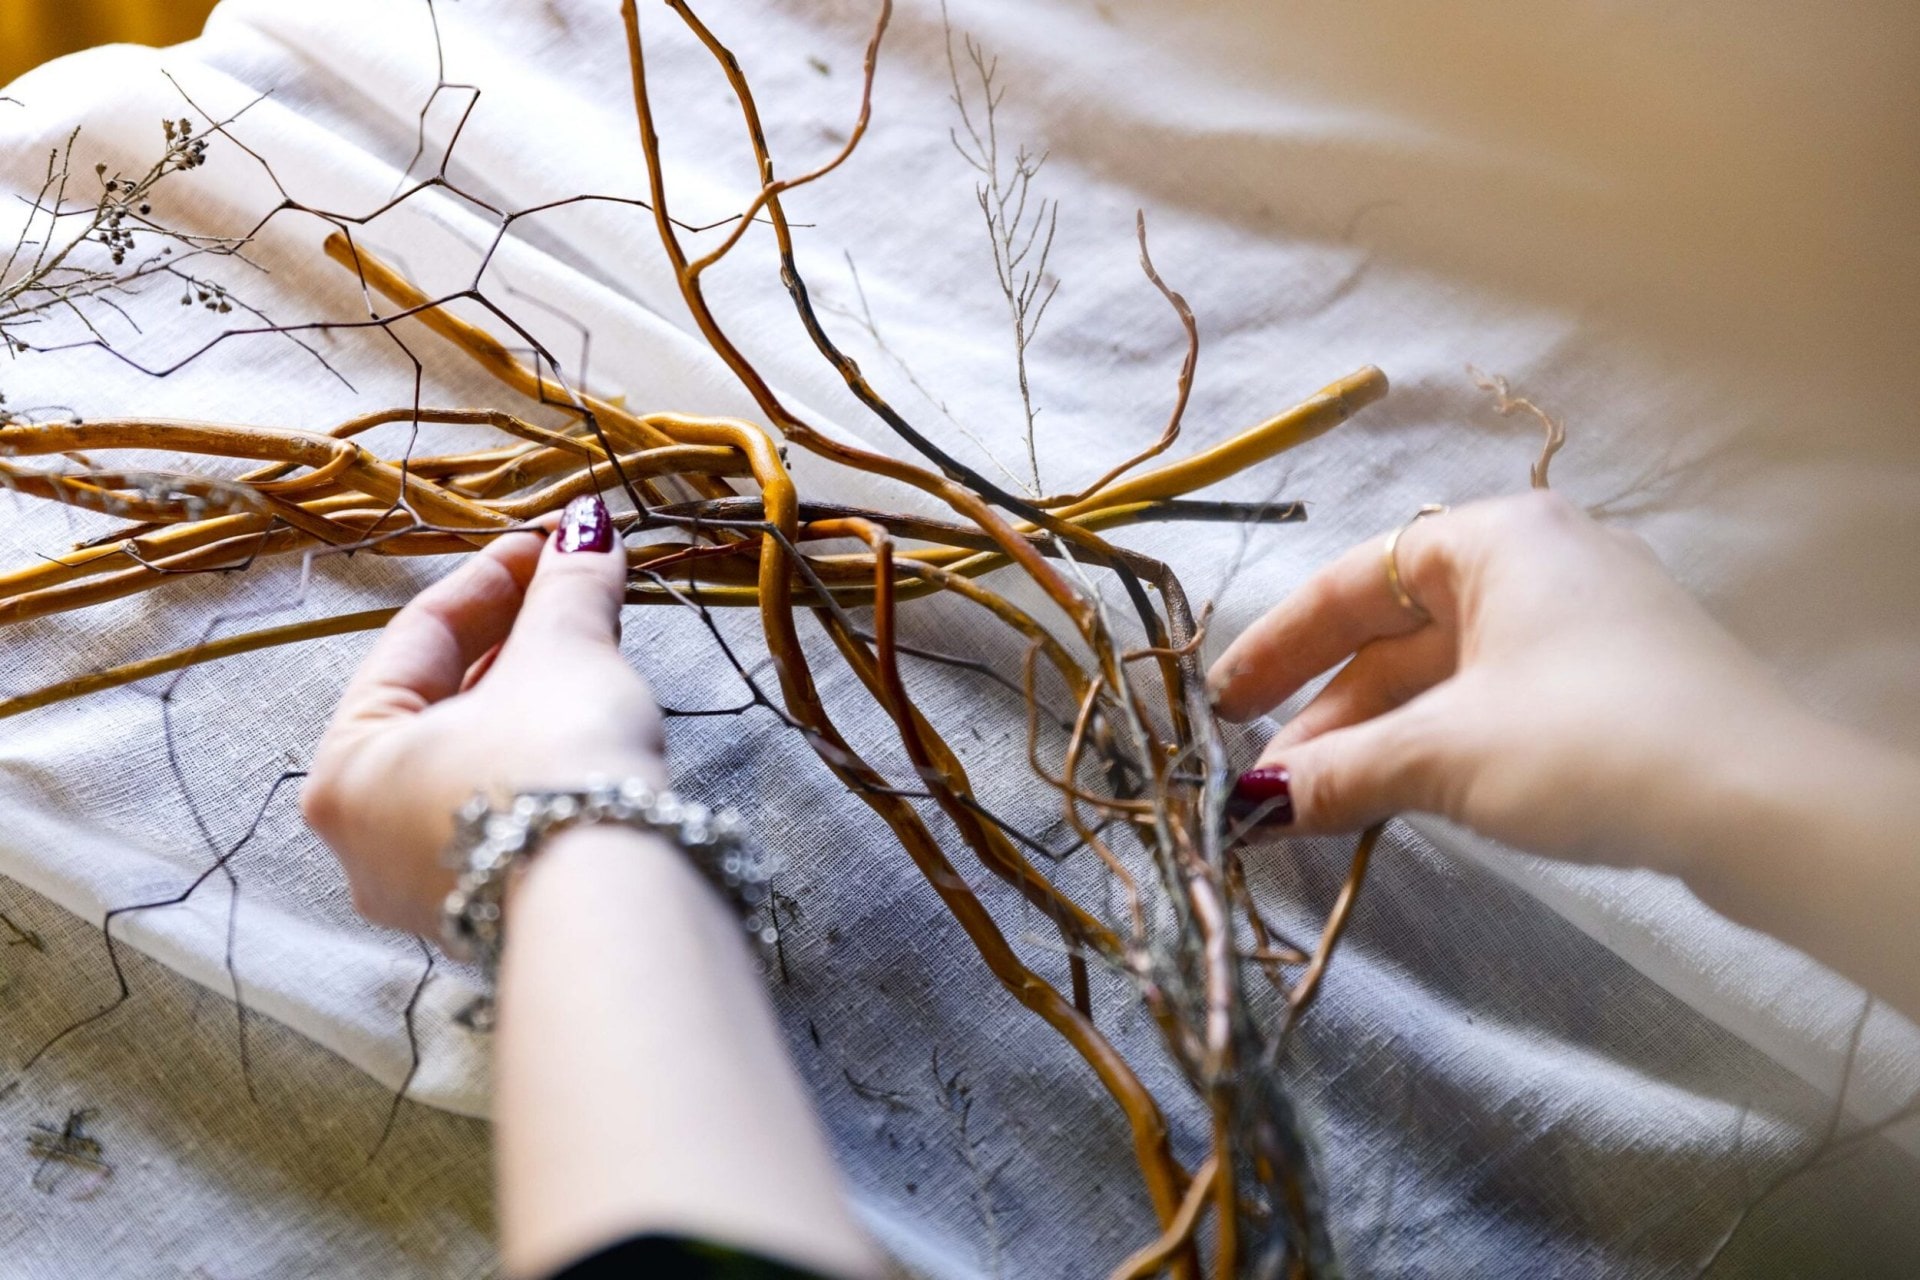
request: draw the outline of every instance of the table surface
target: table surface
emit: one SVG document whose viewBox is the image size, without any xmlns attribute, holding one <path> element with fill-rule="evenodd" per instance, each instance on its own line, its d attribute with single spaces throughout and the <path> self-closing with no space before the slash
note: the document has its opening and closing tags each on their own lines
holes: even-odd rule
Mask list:
<svg viewBox="0 0 1920 1280">
<path fill-rule="evenodd" d="M 1061 198 L 1060 296 L 1034 354 L 1042 470 L 1064 482 L 1159 431 L 1180 353 L 1178 328 L 1138 272 L 1132 220 L 1146 209 L 1159 268 L 1199 312 L 1204 342 L 1188 440 L 1212 442 L 1371 362 L 1394 379 L 1388 401 L 1220 496 L 1305 498 L 1312 519 L 1274 531 L 1141 529 L 1126 543 L 1173 559 L 1198 597 L 1219 596 L 1214 644 L 1332 555 L 1432 500 L 1460 502 L 1525 486 L 1532 428 L 1495 415 L 1463 366 L 1503 372 L 1571 424 L 1555 486 L 1642 535 L 1729 626 L 1832 715 L 1920 747 L 1920 569 L 1904 549 L 1920 534 L 1919 368 L 1904 348 L 1919 319 L 1911 5 L 1866 3 L 1841 22 L 1784 1 L 1691 7 L 1484 0 L 1437 15 L 1381 0 L 1346 5 L 954 0 L 951 19 L 1001 55 L 1007 135 L 1051 148 L 1046 189 Z M 1817 1149 L 1844 1078 L 1848 1127 L 1874 1121 L 1920 1088 L 1920 1032 L 1870 1009 L 1860 1062 L 1842 1072 L 1861 994 L 1804 959 L 1716 920 L 1672 883 L 1525 861 L 1434 825 L 1396 824 L 1286 1078 L 1314 1124 L 1342 1249 L 1356 1275 L 1691 1275 L 1754 1196 Z M 414 1097 L 370 1167 L 365 1154 L 412 1059 L 402 1015 L 422 973 L 418 948 L 362 926 L 284 794 L 242 856 L 235 946 L 257 1102 L 239 1079 L 223 882 L 181 907 L 121 919 L 135 997 L 40 1060 L 0 1103 L 0 1245 L 35 1275 L 471 1274 L 488 1268 L 484 1129 L 486 1048 L 454 1022 L 473 978 L 442 965 L 420 998 Z M 753 718 L 673 724 L 680 789 L 738 803 L 789 860 L 790 974 L 770 989 L 870 1225 L 915 1270 L 934 1277 L 1098 1275 L 1151 1231 L 1120 1123 L 1081 1069 L 991 983 L 890 840 L 776 724 Z M 3 901 L 49 941 L 0 953 L 0 1047 L 9 1062 L 114 991 L 95 927 L 106 909 L 173 894 L 249 826 L 276 774 L 301 764 L 365 638 L 197 671 L 166 704 L 147 686 L 0 723 L 0 866 Z M 31 192 L 47 151 L 83 122 L 83 158 L 137 164 L 183 107 L 163 68 L 210 110 L 233 111 L 271 88 L 237 128 L 304 199 L 368 210 L 398 186 L 435 73 L 425 15 L 378 0 L 227 0 L 198 45 L 166 53 L 101 49 L 35 72 L 0 107 L 0 182 Z M 1005 322 L 953 123 L 939 6 L 901 3 L 884 55 L 875 129 L 843 173 L 795 202 L 803 266 L 863 363 L 925 422 L 963 421 L 1002 463 L 1023 457 Z M 503 207 L 640 182 L 618 34 L 601 0 L 443 4 L 449 76 L 486 86 L 450 172 Z M 502 250 L 489 285 L 569 360 L 591 331 L 586 380 L 633 403 L 720 414 L 751 410 L 690 331 L 642 214 L 598 205 L 543 218 Z M 0 370 L 11 402 L 322 428 L 412 396 L 414 368 L 393 349 L 343 338 L 327 346 L 352 392 L 287 343 L 228 344 L 174 377 L 150 380 L 96 353 L 33 354 Z M 4 691 L 185 643 L 241 606 L 274 604 L 274 620 L 395 602 L 441 566 L 358 561 L 193 583 L 12 632 L 0 653 Z M 1920 1245 L 1920 1177 L 1896 1143 L 1876 1142 L 1770 1198 L 1733 1239 L 1728 1272 L 1889 1274 Z M 794 168 L 844 137 L 868 6 L 769 0 L 721 17 L 768 103 L 776 147 Z M 739 124 L 699 50 L 650 9 L 680 213 L 715 216 L 740 204 Z M 897 448 L 806 351 L 756 239 L 715 293 L 782 393 L 850 437 Z M 324 228 L 279 221 L 256 244 L 270 272 L 233 279 L 275 317 L 354 317 L 365 303 L 315 248 Z M 458 282 L 490 228 L 474 207 L 432 190 L 363 233 L 437 290 Z M 739 690 L 690 618 L 634 612 L 626 648 L 677 705 L 730 706 Z M 924 704 L 990 785 L 1018 776 L 1017 710 L 968 680 L 916 670 Z M 201 231 L 245 225 L 276 197 L 238 149 L 219 145 L 163 212 Z M 1343 847 L 1294 841 L 1254 861 L 1275 921 L 1306 934 L 1333 896 Z M 1206 1133 L 1122 981 L 1096 974 L 1096 1015 L 1167 1100 L 1177 1150 L 1195 1151 Z M 87 1109 L 112 1179 L 34 1189 L 33 1129 Z M 17 503 L 0 529 L 5 564 L 73 540 L 67 512 Z M 448 353 L 418 341 L 430 403 L 497 401 L 499 391 Z M 957 609 L 908 610 L 910 637 L 1020 659 Z M 143 334 L 119 339 L 155 360 L 203 338 L 199 316 L 157 296 Z M 984 882 L 980 890 L 1036 968 L 1065 967 L 1019 904 Z M 889 730 L 832 675 L 825 696 L 878 752 Z M 860 338 L 849 253 L 886 348 Z M 1069 862 L 1062 878 L 1097 895 L 1094 871 Z M 898 496 L 847 485 L 834 498 L 892 503 Z"/>
</svg>

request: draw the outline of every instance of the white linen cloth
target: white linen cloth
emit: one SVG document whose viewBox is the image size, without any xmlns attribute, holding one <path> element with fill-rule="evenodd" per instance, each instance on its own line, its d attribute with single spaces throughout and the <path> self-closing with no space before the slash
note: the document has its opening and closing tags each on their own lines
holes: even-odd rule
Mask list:
<svg viewBox="0 0 1920 1280">
<path fill-rule="evenodd" d="M 1313 4 L 955 0 L 951 22 L 998 57 L 1001 138 L 1049 152 L 1035 192 L 1059 199 L 1058 296 L 1030 353 L 1046 485 L 1080 483 L 1159 432 L 1181 352 L 1178 326 L 1138 272 L 1131 221 L 1144 208 L 1158 268 L 1198 311 L 1205 341 L 1186 443 L 1215 441 L 1369 362 L 1394 379 L 1387 402 L 1228 491 L 1311 501 L 1309 524 L 1254 532 L 1212 632 L 1227 637 L 1328 557 L 1433 500 L 1459 502 L 1523 487 L 1535 429 L 1496 415 L 1463 366 L 1501 372 L 1571 424 L 1555 487 L 1642 535 L 1727 624 L 1827 712 L 1920 747 L 1920 447 L 1914 443 L 1918 112 L 1910 73 L 1920 18 L 1895 2 L 1856 5 L 1843 19 L 1785 3 Z M 1338 1235 L 1356 1274 L 1690 1274 L 1748 1197 L 1817 1144 L 1862 1003 L 1859 991 L 1791 950 L 1727 924 L 1657 877 L 1547 865 L 1424 822 L 1396 829 L 1291 1071 L 1320 1128 Z M 682 790 L 740 804 L 790 860 L 789 981 L 773 990 L 875 1230 L 928 1275 L 1098 1275 L 1150 1232 L 1117 1117 L 1070 1055 L 997 990 L 879 825 L 767 717 L 674 724 Z M 83 916 L 173 893 L 246 830 L 275 776 L 303 764 L 364 636 L 228 661 L 164 681 L 0 722 L 0 871 Z M 100 50 L 33 72 L 0 108 L 7 189 L 30 194 L 50 148 L 81 124 L 75 170 L 143 168 L 160 150 L 159 119 L 192 114 L 161 71 L 222 117 L 271 90 L 234 128 L 298 201 L 351 215 L 373 210 L 399 187 L 436 66 L 425 8 L 374 0 L 226 0 L 200 42 L 171 51 Z M 883 49 L 873 132 L 842 172 L 792 198 L 804 267 L 837 332 L 898 404 L 972 461 L 1024 466 L 1010 339 L 955 122 L 940 7 L 903 3 Z M 484 88 L 448 174 L 498 208 L 645 189 L 613 3 L 442 4 L 448 79 Z M 487 290 L 598 390 L 646 408 L 751 415 L 751 405 L 693 334 L 644 212 L 600 203 L 529 220 L 495 259 Z M 394 1086 L 410 1062 L 400 1017 L 422 962 L 416 947 L 358 924 L 331 861 L 299 824 L 288 789 L 242 856 L 234 958 L 248 1003 Z M 413 365 L 382 336 L 316 338 L 351 390 L 283 339 L 236 340 L 159 380 L 97 351 L 30 353 L 0 367 L 8 403 L 317 428 L 412 399 Z M 137 599 L 9 629 L 0 643 L 1 692 L 241 629 L 400 600 L 441 565 L 354 560 L 168 584 Z M 798 1 L 712 9 L 756 85 L 783 173 L 832 153 L 852 122 L 869 4 Z M 1894 1144 L 1878 1143 L 1787 1191 L 1736 1240 L 1728 1264 L 1779 1269 L 1802 1257 L 1863 1275 L 1912 1247 L 1920 1177 Z M 725 84 L 666 11 L 645 9 L 677 215 L 698 222 L 739 209 L 753 177 Z M 774 384 L 841 432 L 898 451 L 807 346 L 757 231 L 712 288 L 724 320 Z M 225 280 L 279 322 L 364 315 L 353 281 L 318 253 L 324 223 L 282 214 Z M 463 285 L 492 227 L 469 203 L 429 191 L 357 233 L 435 292 Z M 472 983 L 443 968 L 422 996 L 416 1100 L 476 1115 L 485 1109 L 484 1045 L 452 1023 Z M 630 614 L 627 647 L 670 705 L 733 705 L 740 690 L 689 617 Z M 277 198 L 262 169 L 218 139 L 208 168 L 170 180 L 157 203 L 172 224 L 212 235 L 249 227 Z M 228 991 L 225 887 L 217 878 L 188 905 L 120 920 L 117 935 L 213 990 Z M 932 667 L 912 674 L 937 723 L 977 726 L 963 754 L 990 779 L 1024 770 L 1014 706 Z M 1902 1106 L 1920 1085 L 1920 1031 L 1875 1008 L 1846 1091 L 1849 1129 Z M 1278 915 L 1306 931 L 1332 896 L 1338 849 L 1283 844 L 1259 875 Z M 1213 594 L 1244 544 L 1239 530 L 1154 527 L 1119 536 L 1173 562 L 1197 597 Z M 147 366 L 170 364 L 216 330 L 158 289 L 113 340 Z M 1183 1152 L 1204 1134 L 1118 981 L 1106 980 L 1099 1015 L 1169 1102 Z M 424 365 L 424 404 L 510 403 L 511 398 L 418 329 L 400 331 Z M 97 527 L 65 511 L 8 498 L 0 548 L 14 565 Z M 950 648 L 1005 645 L 961 608 L 914 605 L 908 626 Z M 835 675 L 824 683 L 859 743 L 889 742 L 882 720 Z M 900 502 L 796 457 L 802 487 L 831 500 Z M 979 885 L 1043 973 L 1061 966 L 1006 895 Z M 93 1274 L 24 1220 L 33 1274 Z M 464 99 L 447 92 L 428 119 L 430 173 Z M 861 333 L 849 255 L 886 350 Z M 203 1239 L 158 1268 L 217 1256 Z M 751 652 L 751 619 L 723 620 Z"/>
</svg>

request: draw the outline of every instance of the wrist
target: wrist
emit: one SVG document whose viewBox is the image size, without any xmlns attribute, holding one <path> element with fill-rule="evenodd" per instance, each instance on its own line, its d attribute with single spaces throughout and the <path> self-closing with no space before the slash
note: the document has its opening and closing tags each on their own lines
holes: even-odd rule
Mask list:
<svg viewBox="0 0 1920 1280">
<path fill-rule="evenodd" d="M 430 939 L 442 939 L 442 913 L 448 892 L 455 886 L 461 868 L 448 863 L 450 847 L 459 834 L 461 816 L 477 796 L 496 801 L 527 791 L 578 792 L 609 779 L 637 779 L 655 790 L 664 789 L 668 775 L 664 753 L 624 748 L 596 748 L 571 755 L 568 759 L 531 768 L 514 767 L 483 776 L 476 788 L 472 771 L 437 779 L 430 790 L 453 798 L 429 807 L 430 822 L 417 837 L 420 857 L 409 864 L 416 869 L 402 900 L 409 905 L 405 928 Z"/>
<path fill-rule="evenodd" d="M 1807 793 L 1817 788 L 1812 775 L 1827 768 L 1846 732 L 1818 718 L 1773 689 L 1722 689 L 1699 695 L 1683 691 L 1643 712 L 1654 721 L 1636 749 L 1623 821 L 1639 845 L 1641 865 L 1679 878 L 1700 893 L 1751 873 L 1755 852 L 1797 840 L 1803 823 Z"/>
<path fill-rule="evenodd" d="M 1682 877 L 1705 903 L 1735 921 L 1773 935 L 1910 1008 L 1913 964 L 1910 923 L 1920 906 L 1920 865 L 1913 856 L 1911 832 L 1920 827 L 1920 762 L 1805 713 L 1798 722 L 1722 767 L 1716 801 L 1701 810 L 1720 819 Z M 1906 988 L 1888 979 L 1905 973 Z"/>
<path fill-rule="evenodd" d="M 508 933 L 507 915 L 525 895 L 520 881 L 553 879 L 534 870 L 554 864 L 609 867 L 658 845 L 668 852 L 664 860 L 687 874 L 705 878 L 735 903 L 749 933 L 763 934 L 768 866 L 745 845 L 742 822 L 731 810 L 714 811 L 632 775 L 617 780 L 595 777 L 584 788 L 524 788 L 504 800 L 479 793 L 460 811 L 450 853 L 461 869 L 454 888 L 447 893 L 441 911 L 441 937 L 454 958 L 475 962 L 491 978 L 497 971 Z M 585 842 L 589 832 L 625 838 Z"/>
<path fill-rule="evenodd" d="M 648 896 L 662 892 L 672 894 L 711 890 L 671 844 L 656 834 L 613 825 L 588 825 L 565 830 L 548 839 L 536 853 L 520 861 L 508 874 L 502 905 L 506 920 L 514 921 L 525 898 L 559 891 L 532 887 L 564 881 L 564 893 L 604 891 Z"/>
<path fill-rule="evenodd" d="M 1815 834 L 1809 802 L 1830 785 L 1828 776 L 1842 732 L 1795 707 L 1791 715 L 1775 717 L 1745 733 L 1721 735 L 1688 769 L 1677 772 L 1675 783 L 1690 793 L 1678 798 L 1685 818 L 1675 833 L 1681 838 L 1668 869 L 1704 894 L 1726 892 L 1733 882 L 1749 879 L 1773 850 L 1803 847 Z"/>
<path fill-rule="evenodd" d="M 497 781 L 494 785 L 505 794 L 532 791 L 584 791 L 597 784 L 637 779 L 655 790 L 665 790 L 670 773 L 664 753 L 627 747 L 607 747 L 571 752 L 563 759 L 547 762 L 537 767 L 515 770 L 509 779 Z"/>
</svg>

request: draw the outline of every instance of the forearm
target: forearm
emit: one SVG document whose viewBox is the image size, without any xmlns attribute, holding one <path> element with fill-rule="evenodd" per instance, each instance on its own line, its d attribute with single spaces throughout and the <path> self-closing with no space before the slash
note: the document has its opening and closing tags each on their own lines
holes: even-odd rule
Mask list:
<svg viewBox="0 0 1920 1280">
<path fill-rule="evenodd" d="M 1698 835 L 1698 852 L 1683 875 L 1703 900 L 1733 919 L 1782 939 L 1858 982 L 1910 1018 L 1920 1021 L 1920 762 L 1809 716 L 1785 719 L 1767 739 L 1714 768 L 1715 803 L 1699 807 L 1702 818 L 1713 825 Z"/>
<path fill-rule="evenodd" d="M 878 1275 L 877 1258 L 849 1216 L 835 1168 L 747 957 L 739 925 L 678 852 L 651 837 L 613 828 L 589 828 L 558 837 L 536 857 L 512 895 L 496 1032 L 496 1143 L 503 1251 L 511 1275 L 540 1275 L 625 1235 L 654 1231 L 701 1236 L 840 1276 Z"/>
</svg>

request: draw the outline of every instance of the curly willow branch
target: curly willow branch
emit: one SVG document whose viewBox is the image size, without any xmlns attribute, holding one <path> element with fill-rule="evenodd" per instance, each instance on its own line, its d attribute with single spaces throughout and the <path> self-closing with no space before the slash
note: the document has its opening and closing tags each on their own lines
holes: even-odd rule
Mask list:
<svg viewBox="0 0 1920 1280">
<path fill-rule="evenodd" d="M 1149 253 L 1144 212 L 1135 223 L 1142 271 L 1187 338 L 1170 412 L 1155 437 L 1078 488 L 1040 498 L 1011 493 L 963 463 L 889 402 L 826 331 L 798 265 L 783 197 L 839 170 L 872 122 L 874 73 L 892 10 L 883 0 L 869 41 L 854 124 L 839 151 L 797 177 L 779 178 L 743 67 L 687 0 L 665 6 L 711 57 L 735 98 L 758 182 L 737 218 L 696 228 L 672 217 L 638 8 L 622 0 L 635 116 L 648 171 L 645 209 L 697 330 L 752 398 L 762 422 L 630 409 L 580 390 L 480 286 L 432 298 L 352 234 L 371 221 L 282 202 L 331 225 L 323 251 L 358 281 L 367 319 L 232 331 L 220 336 L 366 328 L 388 336 L 421 368 L 395 327 L 411 320 L 494 377 L 506 402 L 441 409 L 417 403 L 360 416 L 327 432 L 132 417 L 102 421 L 0 419 L 0 486 L 122 519 L 117 531 L 0 576 L 0 626 L 168 587 L 169 580 L 295 556 L 460 554 L 540 520 L 584 492 L 624 495 L 630 603 L 693 608 L 753 695 L 742 706 L 687 714 L 770 712 L 807 742 L 834 776 L 882 819 L 1000 985 L 1082 1058 L 1122 1115 L 1156 1221 L 1149 1241 L 1114 1263 L 1116 1274 L 1328 1276 L 1337 1272 L 1307 1143 L 1272 1067 L 1294 1023 L 1310 1009 L 1353 908 L 1377 830 L 1362 839 L 1345 888 L 1311 954 L 1278 942 L 1250 900 L 1223 814 L 1230 773 L 1197 655 L 1202 631 L 1171 566 L 1109 543 L 1101 531 L 1144 520 L 1302 520 L 1300 503 L 1243 505 L 1187 497 L 1318 437 L 1386 393 L 1385 376 L 1367 367 L 1228 439 L 1173 460 L 1197 367 L 1199 330 L 1187 301 L 1165 281 Z M 990 807 L 914 691 L 902 653 L 989 677 L 1028 699 L 1032 789 L 1057 798 L 1062 816 L 1125 906 L 1112 920 L 1105 897 L 1080 902 L 1027 856 L 1064 857 Z M 745 248 L 748 224 L 770 228 L 777 275 L 809 340 L 855 396 L 919 461 L 855 447 L 806 420 L 776 392 L 704 296 L 703 272 Z M 1210 1149 L 1193 1175 L 1174 1157 L 1162 1103 L 1091 1016 L 1089 959 L 1131 981 L 1211 1122 Z M 384 625 L 392 607 L 224 636 L 0 701 L 0 719 L 195 665 Z M 801 610 L 813 613 L 837 655 L 892 725 L 913 777 L 892 780 L 852 744 L 827 711 L 797 625 Z M 1004 881 L 1061 935 L 1072 998 L 1026 961 L 916 806 L 918 799 L 938 806 L 970 861 Z M 933 596 L 982 613 L 1029 651 L 1025 680 L 1017 683 L 987 663 L 902 643 L 900 611 Z M 799 491 L 783 454 L 788 445 L 818 455 L 831 476 L 877 480 L 937 499 L 948 517 L 851 507 Z M 764 693 L 710 620 L 710 606 L 752 609 L 771 657 L 778 701 Z M 132 451 L 252 462 L 237 479 L 117 466 L 110 457 Z M 471 445 L 416 457 L 411 439 L 426 422 L 473 432 Z M 535 351 L 531 362 L 449 306 L 473 301 Z M 1059 613 L 1043 620 L 986 579 L 1012 570 Z M 1250 975 L 1281 988 L 1281 1017 L 1264 1026 L 1245 996 Z M 386 423 L 412 427 L 405 453 L 385 455 L 360 442 Z M 500 215 L 492 254 L 530 210 Z M 1127 614 L 1110 614 L 1101 578 L 1116 579 Z M 1071 714 L 1050 711 L 1044 682 L 1063 685 Z M 537 409 L 565 415 L 559 429 L 530 420 Z M 381 208 L 448 181 L 441 172 Z"/>
</svg>

